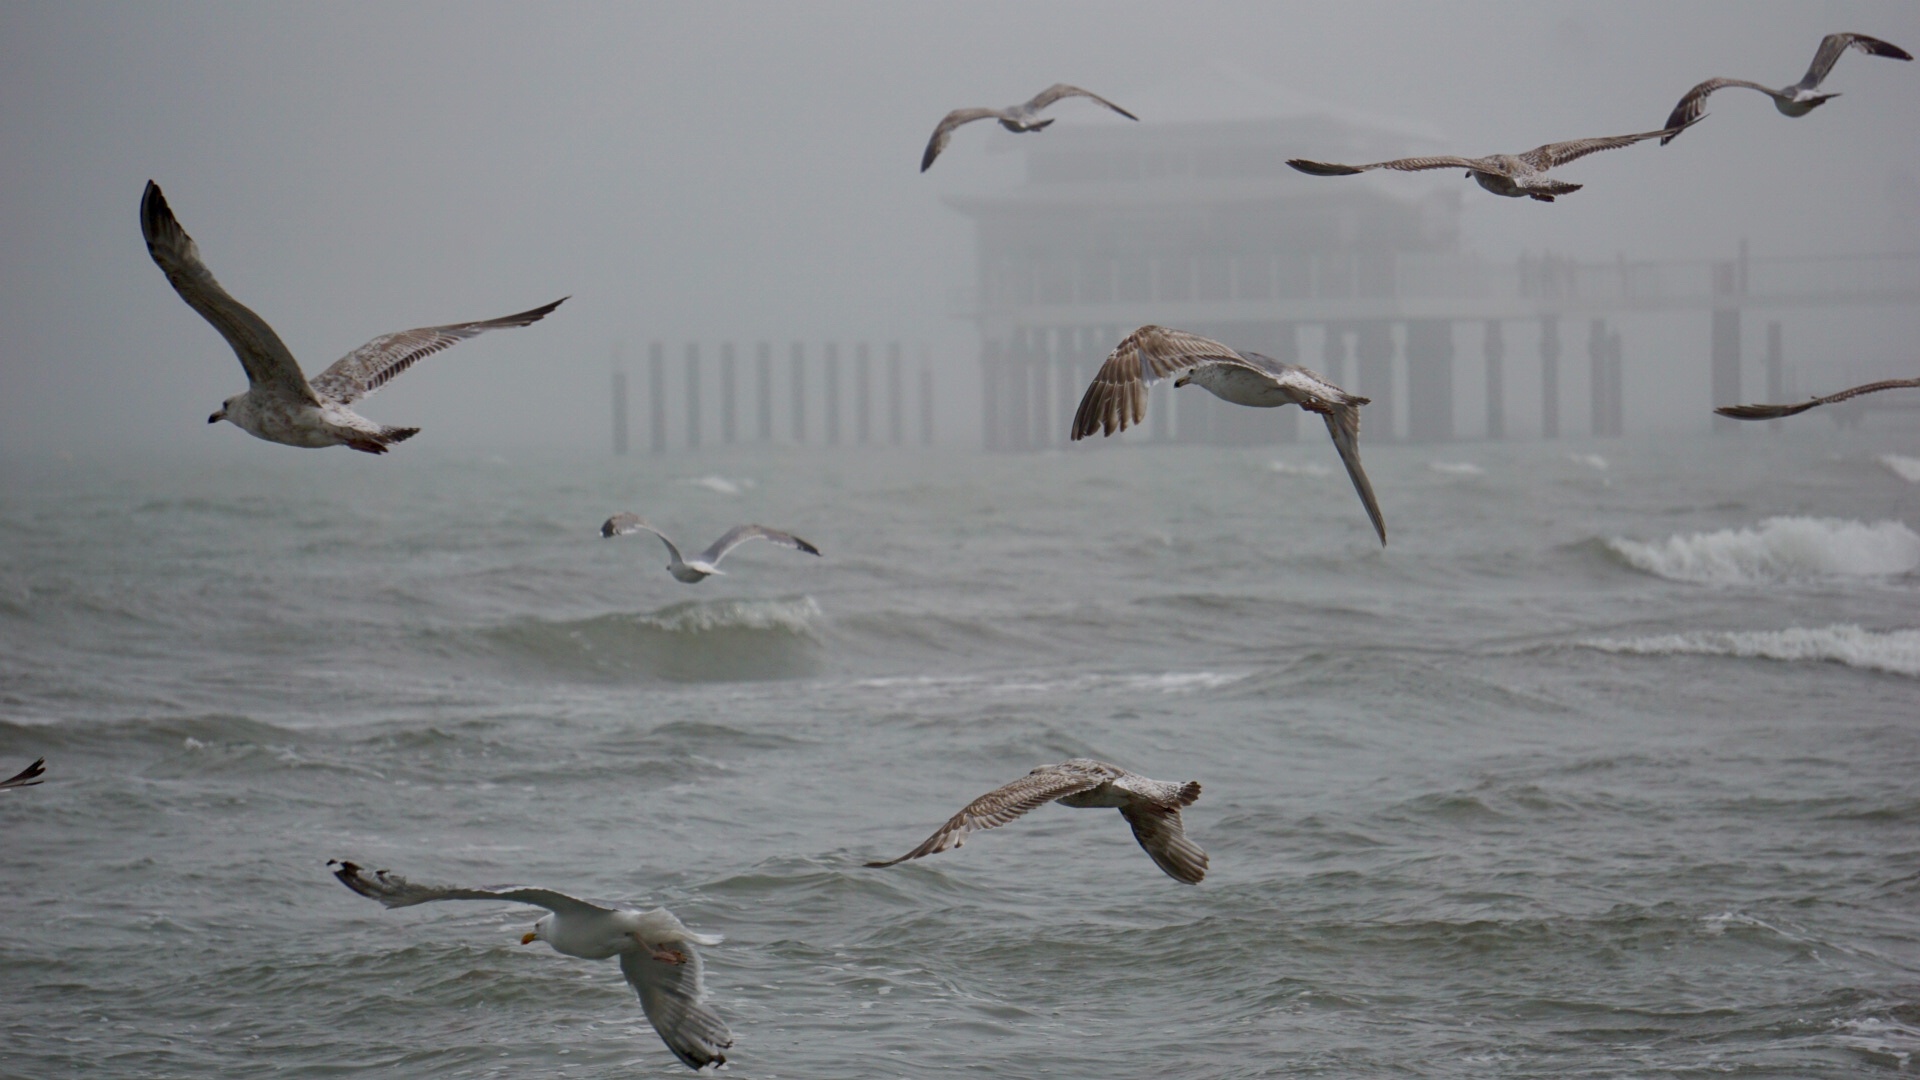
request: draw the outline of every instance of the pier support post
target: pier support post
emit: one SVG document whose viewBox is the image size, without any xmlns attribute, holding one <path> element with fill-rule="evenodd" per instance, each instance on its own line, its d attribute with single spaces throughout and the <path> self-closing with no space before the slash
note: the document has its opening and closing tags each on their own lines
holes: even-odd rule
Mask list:
<svg viewBox="0 0 1920 1080">
<path fill-rule="evenodd" d="M 892 342 L 887 346 L 886 363 L 886 391 L 888 414 L 888 443 L 893 446 L 900 446 L 903 441 L 902 363 L 901 346 L 898 342 Z"/>
<path fill-rule="evenodd" d="M 824 348 L 824 388 L 825 438 L 828 446 L 838 446 L 840 441 L 840 360 L 838 343 L 829 341 Z"/>
<path fill-rule="evenodd" d="M 1454 438 L 1453 397 L 1453 338 L 1451 320 L 1423 319 L 1408 322 L 1406 344 L 1409 400 L 1408 413 L 1408 438 L 1416 443 L 1448 441 Z"/>
<path fill-rule="evenodd" d="M 649 439 L 651 452 L 657 454 L 665 452 L 667 445 L 667 404 L 666 399 L 664 349 L 662 343 L 656 341 L 649 345 Z"/>
<path fill-rule="evenodd" d="M 737 358 L 734 343 L 722 343 L 720 360 L 721 392 L 721 433 L 723 445 L 732 445 L 736 440 Z"/>
<path fill-rule="evenodd" d="M 797 445 L 805 443 L 807 422 L 806 405 L 806 385 L 804 358 L 804 345 L 796 340 L 790 346 L 791 397 L 791 441 Z"/>
<path fill-rule="evenodd" d="M 854 366 L 856 443 L 864 446 L 871 442 L 871 397 L 872 367 L 869 343 L 862 341 L 856 344 Z"/>
<path fill-rule="evenodd" d="M 993 451 L 1004 449 L 1002 434 L 1004 425 L 1003 416 L 1002 371 L 1006 349 L 1002 340 L 988 339 L 983 342 L 981 366 L 982 402 L 982 438 L 984 450 Z"/>
<path fill-rule="evenodd" d="M 1769 321 L 1768 326 L 1767 351 L 1765 360 L 1766 368 L 1767 402 L 1778 402 L 1784 400 L 1784 365 L 1782 335 L 1782 324 L 1778 321 Z M 1783 429 L 1784 421 L 1776 418 L 1767 421 L 1768 430 L 1776 432 Z"/>
<path fill-rule="evenodd" d="M 687 449 L 699 449 L 701 441 L 701 409 L 699 362 L 699 348 L 696 342 L 686 345 L 685 364 L 686 381 L 685 392 L 687 427 Z"/>
<path fill-rule="evenodd" d="M 772 408 L 773 374 L 770 342 L 761 342 L 756 345 L 756 415 L 759 442 L 770 443 L 773 438 L 773 412 Z"/>
<path fill-rule="evenodd" d="M 1557 439 L 1560 433 L 1560 394 L 1559 361 L 1562 354 L 1562 345 L 1559 333 L 1558 316 L 1548 315 L 1541 318 L 1540 354 L 1542 378 L 1542 438 Z"/>
<path fill-rule="evenodd" d="M 1485 324 L 1485 391 L 1486 437 L 1490 440 L 1503 440 L 1505 435 L 1504 392 L 1504 364 L 1505 350 L 1502 321 L 1490 318 Z"/>
</svg>

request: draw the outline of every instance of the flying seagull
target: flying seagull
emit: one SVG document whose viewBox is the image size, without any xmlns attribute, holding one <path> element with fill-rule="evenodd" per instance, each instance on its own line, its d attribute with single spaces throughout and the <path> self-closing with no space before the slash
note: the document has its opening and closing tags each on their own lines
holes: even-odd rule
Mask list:
<svg viewBox="0 0 1920 1080">
<path fill-rule="evenodd" d="M 1076 441 L 1097 431 L 1107 436 L 1145 419 L 1148 387 L 1163 377 L 1176 376 L 1175 387 L 1197 384 L 1222 399 L 1240 405 L 1268 408 L 1294 404 L 1323 416 L 1330 435 L 1383 546 L 1386 542 L 1383 517 L 1361 462 L 1357 442 L 1360 423 L 1359 408 L 1371 399 L 1348 393 L 1306 367 L 1250 352 L 1243 354 L 1210 338 L 1149 324 L 1131 333 L 1113 350 L 1086 391 L 1074 418 L 1071 439 Z"/>
<path fill-rule="evenodd" d="M 1319 176 L 1351 175 L 1382 168 L 1408 172 L 1448 168 L 1466 168 L 1466 175 L 1494 194 L 1516 198 L 1525 197 L 1552 203 L 1557 196 L 1569 194 L 1584 186 L 1554 179 L 1545 175 L 1550 169 L 1600 151 L 1622 147 L 1656 137 L 1672 137 L 1692 121 L 1658 131 L 1545 144 L 1519 155 L 1497 154 L 1479 158 L 1436 156 L 1405 158 L 1355 166 L 1300 159 L 1289 159 L 1288 164 L 1297 170 Z"/>
<path fill-rule="evenodd" d="M 609 518 L 601 527 L 602 538 L 609 538 L 645 531 L 657 536 L 664 542 L 670 557 L 669 571 L 674 578 L 684 583 L 697 583 L 710 576 L 725 573 L 717 568 L 717 563 L 729 552 L 740 545 L 756 538 L 763 539 L 782 547 L 796 549 L 819 557 L 820 551 L 811 543 L 785 532 L 754 524 L 739 525 L 730 529 L 693 560 L 684 560 L 678 548 L 665 534 L 636 515 L 629 513 L 619 513 Z"/>
<path fill-rule="evenodd" d="M 1198 800 L 1202 787 L 1197 781 L 1178 784 L 1144 778 L 1118 766 L 1090 759 L 1080 758 L 1032 769 L 1027 775 L 975 799 L 914 850 L 896 859 L 865 863 L 870 867 L 883 867 L 962 846 L 970 832 L 999 827 L 1044 804 L 1056 801 L 1074 808 L 1117 808 L 1127 821 L 1139 843 L 1160 869 L 1180 882 L 1191 884 L 1202 881 L 1208 866 L 1208 855 L 1184 835 L 1180 810 Z"/>
<path fill-rule="evenodd" d="M 1851 48 L 1867 54 L 1911 61 L 1913 56 L 1902 48 L 1869 36 L 1853 33 L 1834 33 L 1824 37 L 1809 68 L 1799 83 L 1778 89 L 1739 79 L 1713 78 L 1697 84 L 1682 97 L 1668 118 L 1667 125 L 1671 133 L 1661 137 L 1662 146 L 1671 141 L 1683 129 L 1702 117 L 1707 97 L 1720 88 L 1737 87 L 1758 91 L 1771 97 L 1778 111 L 1789 117 L 1804 116 L 1831 98 L 1841 95 L 1837 92 L 1822 92 L 1817 89 L 1844 52 Z"/>
<path fill-rule="evenodd" d="M 261 317 L 226 293 L 202 261 L 195 244 L 175 218 L 160 188 L 150 179 L 142 199 L 140 217 L 148 251 L 181 298 L 212 325 L 234 349 L 251 385 L 247 392 L 228 398 L 208 419 L 209 424 L 225 419 L 260 439 L 308 449 L 341 444 L 373 455 L 387 452 L 389 444 L 409 438 L 420 429 L 387 427 L 356 414 L 347 406 L 374 393 L 420 359 L 492 329 L 525 326 L 541 319 L 567 298 L 515 315 L 482 321 L 414 329 L 380 336 L 352 352 L 309 381 L 284 343 Z"/>
<path fill-rule="evenodd" d="M 44 764 L 45 758 L 39 758 L 17 774 L 4 780 L 0 780 L 0 789 L 22 788 L 39 784 L 43 782 L 41 778 L 45 771 Z"/>
<path fill-rule="evenodd" d="M 1065 97 L 1085 97 L 1129 119 L 1138 121 L 1138 117 L 1110 101 L 1088 91 L 1068 84 L 1058 83 L 1041 92 L 1025 103 L 1003 108 L 962 108 L 948 113 L 937 125 L 924 151 L 921 170 L 924 174 L 947 146 L 955 129 L 964 124 L 981 119 L 995 118 L 1006 130 L 1018 133 L 1042 130 L 1053 123 L 1055 118 L 1039 119 L 1038 112 Z"/>
<path fill-rule="evenodd" d="M 623 974 L 637 994 L 644 1012 L 669 1049 L 691 1069 L 723 1064 L 733 1039 L 726 1023 L 704 1003 L 703 964 L 695 945 L 717 945 L 723 938 L 694 933 L 663 907 L 642 911 L 589 902 L 543 888 L 509 885 L 472 888 L 420 885 L 384 870 L 367 873 L 353 862 L 330 860 L 328 866 L 348 889 L 393 908 L 443 900 L 492 900 L 529 904 L 549 909 L 520 940 L 524 946 L 540 939 L 564 955 L 590 959 L 618 956 Z"/>
<path fill-rule="evenodd" d="M 1717 407 L 1714 411 L 1720 415 L 1743 420 L 1773 419 L 1798 414 L 1817 406 L 1840 402 L 1862 395 L 1897 388 L 1920 388 L 1920 378 L 1885 380 L 1857 386 L 1827 396 L 1814 398 L 1804 402 L 1789 405 L 1759 404 Z"/>
</svg>

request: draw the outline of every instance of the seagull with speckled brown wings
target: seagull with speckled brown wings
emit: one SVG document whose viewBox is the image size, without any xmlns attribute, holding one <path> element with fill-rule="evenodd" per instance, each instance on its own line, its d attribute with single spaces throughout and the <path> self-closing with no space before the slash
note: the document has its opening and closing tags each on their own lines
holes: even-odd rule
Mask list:
<svg viewBox="0 0 1920 1080">
<path fill-rule="evenodd" d="M 920 171 L 925 173 L 947 146 L 955 129 L 967 123 L 982 119 L 995 119 L 1008 131 L 1022 133 L 1042 130 L 1053 123 L 1055 118 L 1039 119 L 1039 111 L 1066 97 L 1085 97 L 1129 119 L 1138 121 L 1138 117 L 1110 101 L 1091 92 L 1068 84 L 1056 83 L 1024 103 L 1003 108 L 966 108 L 953 110 L 940 121 L 926 146 Z"/>
<path fill-rule="evenodd" d="M 286 345 L 264 319 L 226 292 L 203 262 L 195 243 L 176 219 L 158 185 L 149 180 L 141 201 L 140 220 L 149 253 L 183 301 L 214 327 L 235 352 L 249 380 L 249 391 L 228 398 L 208 419 L 208 424 L 226 420 L 260 439 L 308 449 L 339 445 L 373 454 L 386 453 L 389 446 L 419 432 L 415 427 L 390 427 L 362 417 L 347 406 L 371 395 L 422 358 L 493 329 L 527 326 L 542 319 L 567 298 L 518 314 L 489 320 L 421 328 L 383 335 L 356 349 L 309 381 Z"/>
<path fill-rule="evenodd" d="M 1913 57 L 1902 48 L 1876 38 L 1856 33 L 1834 33 L 1824 37 L 1808 70 L 1798 83 L 1777 89 L 1741 79 L 1713 78 L 1697 84 L 1682 97 L 1668 118 L 1668 128 L 1674 132 L 1661 137 L 1662 146 L 1669 142 L 1683 129 L 1703 117 L 1706 99 L 1716 90 L 1729 87 L 1746 88 L 1769 95 L 1779 112 L 1789 117 L 1803 116 L 1840 93 L 1819 91 L 1819 87 L 1842 55 L 1850 49 L 1871 55 L 1909 61 Z"/>
<path fill-rule="evenodd" d="M 1180 810 L 1198 800 L 1202 786 L 1197 782 L 1179 784 L 1153 780 L 1108 763 L 1082 758 L 1035 768 L 1025 776 L 975 799 L 920 845 L 900 858 L 865 863 L 870 867 L 883 867 L 960 847 L 972 831 L 998 828 L 1051 801 L 1075 808 L 1117 808 L 1127 821 L 1139 843 L 1160 869 L 1182 883 L 1195 884 L 1203 879 L 1209 863 L 1207 854 L 1185 836 Z"/>
<path fill-rule="evenodd" d="M 1720 415 L 1743 420 L 1755 420 L 1774 419 L 1801 413 L 1817 406 L 1841 402 L 1861 395 L 1902 388 L 1920 388 L 1920 379 L 1896 379 L 1879 381 L 1854 387 L 1829 395 L 1794 404 L 1754 404 L 1718 407 L 1714 411 Z"/>
<path fill-rule="evenodd" d="M 1697 119 L 1658 131 L 1545 144 L 1518 155 L 1498 154 L 1475 158 L 1444 155 L 1406 158 L 1354 166 L 1292 158 L 1287 164 L 1299 171 L 1318 176 L 1353 175 L 1376 169 L 1419 171 L 1459 167 L 1486 190 L 1501 196 L 1551 202 L 1558 196 L 1575 192 L 1585 185 L 1566 182 L 1547 176 L 1548 170 L 1600 151 L 1623 147 L 1649 139 L 1674 136 Z"/>
<path fill-rule="evenodd" d="M 1145 420 L 1149 385 L 1171 375 L 1176 388 L 1195 383 L 1225 401 L 1252 407 L 1269 408 L 1293 404 L 1323 416 L 1329 434 L 1383 546 L 1386 542 L 1383 516 L 1361 463 L 1358 449 L 1359 407 L 1371 403 L 1369 398 L 1350 394 L 1308 368 L 1251 352 L 1242 353 L 1207 337 L 1149 324 L 1131 333 L 1113 349 L 1084 394 L 1073 421 L 1070 438 L 1075 441 L 1098 432 L 1106 436 Z"/>
</svg>

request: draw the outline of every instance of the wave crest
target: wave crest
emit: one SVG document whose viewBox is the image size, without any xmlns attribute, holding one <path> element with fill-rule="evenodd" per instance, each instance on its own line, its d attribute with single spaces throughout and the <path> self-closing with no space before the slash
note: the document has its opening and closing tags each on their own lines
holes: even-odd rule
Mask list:
<svg viewBox="0 0 1920 1080">
<path fill-rule="evenodd" d="M 1774 517 L 1750 528 L 1671 536 L 1665 540 L 1645 542 L 1613 537 L 1606 545 L 1635 569 L 1671 580 L 1707 584 L 1744 584 L 1814 577 L 1860 577 L 1900 575 L 1920 568 L 1920 537 L 1900 521 L 1883 521 L 1869 525 L 1858 521 L 1807 517 Z"/>
<path fill-rule="evenodd" d="M 1834 661 L 1853 667 L 1920 678 L 1920 630 L 1870 631 L 1853 624 L 1837 624 L 1819 628 L 1790 628 L 1778 631 L 1752 631 L 1700 632 L 1621 639 L 1594 639 L 1577 642 L 1580 646 L 1613 653 L 1652 655 L 1705 655 L 1792 661 Z"/>
<path fill-rule="evenodd" d="M 644 614 L 612 614 L 572 621 L 522 620 L 483 633 L 490 650 L 511 661 L 563 676 L 609 678 L 652 677 L 678 681 L 740 681 L 802 677 L 816 673 L 821 645 L 812 628 L 823 613 L 812 597 L 771 600 L 687 601 Z"/>
</svg>

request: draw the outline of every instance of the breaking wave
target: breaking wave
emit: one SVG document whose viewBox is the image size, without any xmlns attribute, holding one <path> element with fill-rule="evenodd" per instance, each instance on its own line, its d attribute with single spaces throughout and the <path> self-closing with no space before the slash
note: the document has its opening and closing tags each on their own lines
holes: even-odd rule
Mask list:
<svg viewBox="0 0 1920 1080">
<path fill-rule="evenodd" d="M 816 672 L 823 647 L 812 629 L 823 613 L 811 596 L 773 600 L 738 600 L 679 603 L 645 614 L 611 614 L 571 621 L 523 619 L 483 633 L 489 649 L 512 663 L 531 666 L 556 675 L 596 678 L 652 677 L 676 681 L 717 682 L 803 677 Z"/>
<path fill-rule="evenodd" d="M 1818 577 L 1864 577 L 1901 575 L 1920 568 L 1920 538 L 1902 522 L 1884 521 L 1869 525 L 1857 521 L 1801 517 L 1779 517 L 1763 520 L 1758 527 L 1671 536 L 1663 541 L 1644 542 L 1619 538 L 1607 540 L 1607 546 L 1637 570 L 1675 581 L 1710 584 L 1743 584 Z"/>
<path fill-rule="evenodd" d="M 1271 472 L 1284 475 L 1318 478 L 1330 475 L 1332 470 L 1326 466 L 1314 464 L 1296 464 L 1280 460 L 1269 461 L 1267 468 Z"/>
<path fill-rule="evenodd" d="M 1920 483 L 1920 459 L 1893 454 L 1880 455 L 1879 461 L 1887 468 L 1906 481 L 1913 483 Z"/>
<path fill-rule="evenodd" d="M 1859 668 L 1920 678 L 1920 630 L 1869 631 L 1857 625 L 1837 624 L 1819 628 L 1791 628 L 1775 631 L 1699 632 L 1620 639 L 1601 638 L 1575 642 L 1579 646 L 1613 653 L 1647 655 L 1699 655 L 1765 659 L 1781 661 L 1829 661 Z"/>
<path fill-rule="evenodd" d="M 1460 476 L 1480 476 L 1485 474 L 1485 469 L 1475 464 L 1467 462 L 1455 462 L 1429 461 L 1428 466 L 1429 470 L 1437 474 Z"/>
</svg>

